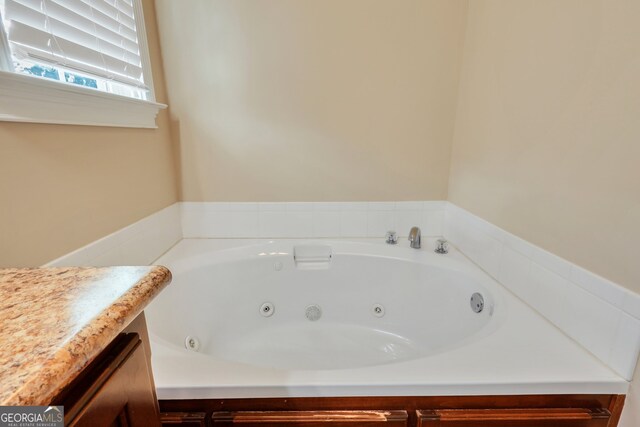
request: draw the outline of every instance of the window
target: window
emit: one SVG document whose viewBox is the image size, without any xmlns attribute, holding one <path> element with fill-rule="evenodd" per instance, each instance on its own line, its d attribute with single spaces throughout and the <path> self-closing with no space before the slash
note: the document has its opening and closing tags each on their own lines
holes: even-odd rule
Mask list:
<svg viewBox="0 0 640 427">
<path fill-rule="evenodd" d="M 155 127 L 155 117 L 159 109 L 166 107 L 155 102 L 140 0 L 0 0 L 0 110 L 0 120 L 138 127 Z"/>
</svg>

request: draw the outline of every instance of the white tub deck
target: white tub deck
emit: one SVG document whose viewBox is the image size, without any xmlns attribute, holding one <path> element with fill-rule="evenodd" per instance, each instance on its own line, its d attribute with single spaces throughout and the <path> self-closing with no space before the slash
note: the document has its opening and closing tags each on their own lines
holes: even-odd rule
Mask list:
<svg viewBox="0 0 640 427">
<path fill-rule="evenodd" d="M 232 362 L 181 348 L 158 337 L 150 321 L 152 347 L 152 365 L 159 399 L 186 399 L 274 397 L 385 396 L 499 395 L 510 394 L 626 394 L 628 383 L 537 313 L 481 271 L 484 276 L 483 283 L 502 300 L 506 313 L 499 327 L 477 340 L 415 360 L 359 368 L 320 370 L 284 370 Z M 217 251 L 265 242 L 265 240 L 232 239 L 185 239 L 155 262 L 179 270 L 186 260 L 201 254 L 215 255 Z M 433 239 L 423 239 L 423 248 L 415 253 L 414 257 L 428 256 L 433 246 Z M 470 268 L 478 268 L 452 247 L 447 257 L 466 263 Z M 373 252 L 383 252 L 388 249 L 381 240 L 357 239 L 352 241 L 374 243 Z"/>
</svg>

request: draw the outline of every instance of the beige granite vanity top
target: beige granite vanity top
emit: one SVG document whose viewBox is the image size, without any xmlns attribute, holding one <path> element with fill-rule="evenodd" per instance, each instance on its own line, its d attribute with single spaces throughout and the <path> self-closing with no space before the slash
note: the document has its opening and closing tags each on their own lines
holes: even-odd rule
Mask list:
<svg viewBox="0 0 640 427">
<path fill-rule="evenodd" d="M 171 273 L 164 266 L 145 267 L 65 268 L 42 268 L 32 269 L 22 268 L 0 269 L 0 405 L 45 405 L 115 338 L 171 280 Z"/>
</svg>

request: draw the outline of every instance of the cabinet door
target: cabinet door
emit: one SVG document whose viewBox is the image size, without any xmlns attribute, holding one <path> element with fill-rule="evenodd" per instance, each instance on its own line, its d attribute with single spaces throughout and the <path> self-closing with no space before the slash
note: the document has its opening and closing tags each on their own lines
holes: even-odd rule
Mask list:
<svg viewBox="0 0 640 427">
<path fill-rule="evenodd" d="M 484 410 L 472 409 L 422 410 L 417 410 L 418 427 L 606 427 L 610 418 L 610 412 L 604 409 L 556 408 L 534 408 L 530 409 L 488 409 Z"/>
<path fill-rule="evenodd" d="M 66 420 L 65 425 L 73 427 L 160 427 L 159 411 L 155 397 L 150 369 L 144 349 L 138 334 L 123 334 L 116 339 L 107 360 L 95 374 L 88 386 L 83 387 L 84 392 L 80 399 L 71 407 L 72 413 L 68 414 L 74 419 Z"/>
<path fill-rule="evenodd" d="M 235 412 L 214 412 L 212 418 L 214 427 L 238 426 L 247 427 L 265 427 L 276 426 L 299 427 L 318 427 L 323 424 L 327 424 L 333 427 L 374 427 L 378 426 L 395 427 L 407 426 L 407 411 L 379 411 L 367 410 L 365 411 L 257 411 Z"/>
</svg>

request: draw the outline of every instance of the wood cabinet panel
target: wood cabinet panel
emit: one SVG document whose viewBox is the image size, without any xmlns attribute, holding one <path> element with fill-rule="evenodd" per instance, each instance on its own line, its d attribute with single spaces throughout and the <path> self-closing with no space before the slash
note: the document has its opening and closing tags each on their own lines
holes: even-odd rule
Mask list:
<svg viewBox="0 0 640 427">
<path fill-rule="evenodd" d="M 248 422 L 243 424 L 237 419 L 234 425 L 228 414 L 247 412 L 322 412 L 345 411 L 349 412 L 376 411 L 402 411 L 408 413 L 407 426 L 478 427 L 616 427 L 624 404 L 624 395 L 491 395 L 485 396 L 372 396 L 350 397 L 208 399 L 180 400 L 161 400 L 160 405 L 164 412 L 207 412 L 207 422 L 214 420 L 213 426 L 236 425 L 249 426 Z M 525 415 L 533 417 L 526 421 Z M 213 420 L 212 413 L 219 419 Z M 484 419 L 479 415 L 484 413 Z M 294 424 L 281 424 L 285 426 Z"/>
<path fill-rule="evenodd" d="M 378 411 L 374 410 L 362 411 L 348 411 L 339 410 L 335 411 L 253 411 L 231 412 L 213 412 L 212 417 L 213 425 L 219 427 L 227 427 L 239 425 L 243 427 L 268 427 L 272 426 L 309 427 L 327 424 L 333 427 L 358 427 L 362 426 L 373 427 L 377 426 L 398 427 L 403 427 L 407 425 L 408 415 L 406 411 L 395 410 L 391 411 Z"/>
<path fill-rule="evenodd" d="M 98 359 L 88 367 L 82 375 L 65 394 L 60 403 L 65 406 L 65 425 L 73 427 L 160 427 L 159 412 L 148 359 L 138 333 L 120 334 Z"/>
<path fill-rule="evenodd" d="M 531 408 L 529 409 L 467 409 L 425 410 L 417 410 L 417 427 L 607 427 L 611 414 L 605 409 L 557 408 Z"/>
</svg>

